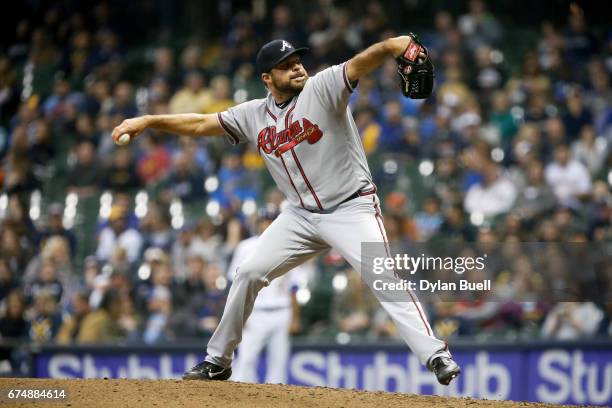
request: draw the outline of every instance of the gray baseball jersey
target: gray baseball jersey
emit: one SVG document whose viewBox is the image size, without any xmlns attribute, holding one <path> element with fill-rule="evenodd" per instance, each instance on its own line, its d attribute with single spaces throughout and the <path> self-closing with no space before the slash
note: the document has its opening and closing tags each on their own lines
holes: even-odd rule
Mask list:
<svg viewBox="0 0 612 408">
<path fill-rule="evenodd" d="M 281 109 L 276 105 L 271 94 L 265 98 L 248 101 L 218 114 L 219 121 L 232 144 L 251 142 L 257 146 L 273 178 L 291 204 L 310 210 L 327 210 L 333 208 L 357 191 L 371 191 L 374 187 L 358 131 L 348 107 L 348 100 L 353 89 L 346 75 L 346 63 L 330 67 L 308 79 L 302 91 Z"/>
</svg>

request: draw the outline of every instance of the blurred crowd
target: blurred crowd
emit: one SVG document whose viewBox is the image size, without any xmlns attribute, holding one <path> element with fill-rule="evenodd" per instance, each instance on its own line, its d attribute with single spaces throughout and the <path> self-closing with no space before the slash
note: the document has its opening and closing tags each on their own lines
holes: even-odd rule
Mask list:
<svg viewBox="0 0 612 408">
<path fill-rule="evenodd" d="M 228 287 L 226 269 L 236 244 L 253 234 L 258 208 L 268 205 L 283 207 L 283 196 L 274 186 L 253 146 L 232 147 L 222 138 L 189 138 L 149 131 L 126 148 L 113 145 L 109 132 L 125 118 L 148 113 L 215 112 L 266 94 L 252 64 L 259 46 L 274 37 L 311 48 L 304 61 L 311 75 L 328 65 L 342 62 L 373 42 L 406 32 L 390 25 L 390 11 L 376 0 L 360 4 L 360 14 L 329 1 L 311 2 L 306 6 L 252 4 L 222 20 L 223 30 L 207 37 L 172 41 L 131 33 L 129 44 L 124 40 L 127 29 L 114 23 L 123 10 L 104 1 L 86 10 L 52 6 L 36 10 L 37 17 L 15 21 L 14 37 L 0 51 L 0 338 L 59 343 L 121 341 L 152 343 L 209 336 L 221 316 Z M 459 242 L 570 242 L 607 244 L 611 243 L 612 123 L 612 33 L 591 27 L 580 8 L 574 8 L 562 25 L 544 21 L 540 27 L 516 30 L 488 11 L 485 1 L 470 0 L 458 15 L 440 9 L 431 15 L 430 25 L 417 30 L 436 64 L 436 94 L 422 102 L 402 97 L 393 58 L 361 82 L 349 100 L 384 207 L 386 229 L 391 245 L 400 248 L 437 239 Z M 490 309 L 484 301 L 427 303 L 434 329 L 443 337 L 463 336 L 575 339 L 612 335 L 612 280 L 607 279 L 603 297 L 549 305 L 507 300 Z M 300 336 L 396 337 L 395 328 L 350 267 L 332 250 L 316 261 L 316 273 L 296 294 L 302 308 Z M 519 257 L 511 269 L 527 286 L 540 279 L 565 279 L 559 275 L 547 275 Z M 567 276 L 586 274 L 578 265 Z"/>
</svg>

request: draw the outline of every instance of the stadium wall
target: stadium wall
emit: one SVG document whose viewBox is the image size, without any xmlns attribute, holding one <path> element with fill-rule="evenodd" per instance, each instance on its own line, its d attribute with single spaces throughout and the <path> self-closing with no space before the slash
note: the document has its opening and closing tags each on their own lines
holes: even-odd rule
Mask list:
<svg viewBox="0 0 612 408">
<path fill-rule="evenodd" d="M 405 347 L 395 344 L 371 344 L 351 345 L 294 343 L 289 365 L 289 383 L 299 385 L 336 387 L 456 396 L 467 396 L 490 399 L 543 402 L 562 404 L 612 405 L 612 342 L 544 343 L 453 344 L 453 355 L 463 369 L 463 374 L 447 388 L 439 385 L 432 376 Z M 203 351 L 200 344 L 157 347 L 123 346 L 111 347 L 93 346 L 89 347 L 75 346 L 66 347 L 44 346 L 32 352 L 32 376 L 56 378 L 137 378 L 142 379 L 179 378 L 185 369 L 196 364 Z M 265 356 L 259 366 L 260 380 L 265 376 Z"/>
</svg>

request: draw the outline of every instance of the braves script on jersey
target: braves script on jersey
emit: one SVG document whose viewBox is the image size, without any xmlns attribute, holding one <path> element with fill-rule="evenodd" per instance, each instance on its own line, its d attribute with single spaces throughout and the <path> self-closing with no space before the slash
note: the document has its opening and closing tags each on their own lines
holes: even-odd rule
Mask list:
<svg viewBox="0 0 612 408">
<path fill-rule="evenodd" d="M 373 191 L 372 179 L 356 126 L 347 105 L 349 96 L 353 89 L 346 75 L 345 63 L 325 69 L 308 80 L 302 91 L 283 108 L 277 107 L 270 93 L 266 98 L 249 101 L 218 114 L 219 121 L 232 143 L 250 142 L 256 145 L 274 179 L 291 204 L 310 210 L 327 210 L 336 206 L 348 197 L 358 191 Z"/>
</svg>

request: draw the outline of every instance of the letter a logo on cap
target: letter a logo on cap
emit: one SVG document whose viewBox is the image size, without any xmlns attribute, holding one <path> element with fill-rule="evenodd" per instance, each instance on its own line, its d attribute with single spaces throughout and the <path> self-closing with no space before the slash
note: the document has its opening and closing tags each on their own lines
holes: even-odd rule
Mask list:
<svg viewBox="0 0 612 408">
<path fill-rule="evenodd" d="M 286 50 L 287 48 L 289 49 L 293 48 L 287 41 L 283 40 L 282 43 L 282 47 L 280 51 L 282 52 Z"/>
</svg>

